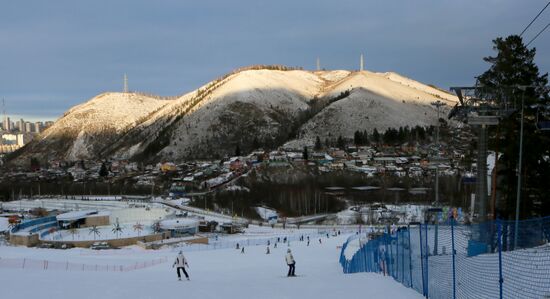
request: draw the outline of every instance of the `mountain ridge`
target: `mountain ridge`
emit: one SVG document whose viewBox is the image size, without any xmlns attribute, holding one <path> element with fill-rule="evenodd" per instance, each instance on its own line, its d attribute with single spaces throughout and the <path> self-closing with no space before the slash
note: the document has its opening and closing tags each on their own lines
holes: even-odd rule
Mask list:
<svg viewBox="0 0 550 299">
<path fill-rule="evenodd" d="M 438 99 L 451 106 L 457 101 L 456 97 L 439 89 L 392 72 L 381 73 L 339 70 L 329 71 L 310 71 L 276 66 L 271 68 L 246 68 L 225 75 L 181 96 L 166 98 L 138 93 L 105 92 L 71 108 L 57 121 L 34 140 L 13 155 L 12 162 L 23 163 L 29 158 L 71 160 L 117 158 L 121 159 L 160 160 L 178 161 L 197 158 L 218 157 L 233 153 L 237 146 L 246 151 L 252 150 L 253 144 L 271 148 L 283 145 L 298 148 L 304 145 L 311 145 L 316 137 L 333 138 L 340 136 L 351 138 L 356 130 L 372 131 L 376 127 L 380 132 L 390 127 L 436 124 L 435 108 L 429 104 Z"/>
</svg>

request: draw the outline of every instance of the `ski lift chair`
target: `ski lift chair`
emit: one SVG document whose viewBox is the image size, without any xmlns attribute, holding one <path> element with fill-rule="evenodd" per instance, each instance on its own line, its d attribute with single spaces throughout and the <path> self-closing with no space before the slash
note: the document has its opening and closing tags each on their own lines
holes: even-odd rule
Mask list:
<svg viewBox="0 0 550 299">
<path fill-rule="evenodd" d="M 547 107 L 541 107 L 540 104 L 537 108 L 536 117 L 536 126 L 537 130 L 544 131 L 550 131 L 550 120 L 548 120 L 550 117 L 550 107 L 546 106 Z"/>
</svg>

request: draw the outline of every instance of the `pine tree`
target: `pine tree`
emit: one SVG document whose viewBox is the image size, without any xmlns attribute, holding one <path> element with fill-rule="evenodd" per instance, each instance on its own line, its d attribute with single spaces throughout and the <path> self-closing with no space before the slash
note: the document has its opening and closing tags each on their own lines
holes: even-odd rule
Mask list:
<svg viewBox="0 0 550 299">
<path fill-rule="evenodd" d="M 31 170 L 36 171 L 36 170 L 40 170 L 40 163 L 38 159 L 33 157 L 30 160 L 30 164 Z"/>
<path fill-rule="evenodd" d="M 340 135 L 337 140 L 337 147 L 341 149 L 345 149 L 346 145 L 344 141 L 344 140 L 341 135 Z"/>
<path fill-rule="evenodd" d="M 254 137 L 253 143 L 252 145 L 253 149 L 257 149 L 260 148 L 260 144 L 258 138 L 256 137 Z"/>
<path fill-rule="evenodd" d="M 368 133 L 365 129 L 363 132 L 363 145 L 369 145 L 370 141 L 369 140 Z"/>
<path fill-rule="evenodd" d="M 302 156 L 303 159 L 307 161 L 309 158 L 308 150 L 306 146 L 304 146 Z"/>
<path fill-rule="evenodd" d="M 317 136 L 316 139 L 314 149 L 317 150 L 321 150 L 322 147 L 321 142 L 319 136 Z"/>
<path fill-rule="evenodd" d="M 237 144 L 235 150 L 235 156 L 241 156 L 241 151 L 240 146 L 241 145 Z"/>
<path fill-rule="evenodd" d="M 416 135 L 418 136 L 418 140 L 416 141 L 425 141 L 426 137 L 426 132 L 424 128 L 420 126 L 417 125 L 415 128 Z"/>
<path fill-rule="evenodd" d="M 403 127 L 399 127 L 397 138 L 397 141 L 401 144 L 405 142 L 406 138 L 405 131 Z"/>
<path fill-rule="evenodd" d="M 362 145 L 363 141 L 362 143 L 362 138 L 361 134 L 362 135 L 360 131 L 355 131 L 354 134 L 354 144 L 357 146 Z"/>
<path fill-rule="evenodd" d="M 520 212 L 522 217 L 531 217 L 537 214 L 548 215 L 550 211 L 550 183 L 550 162 L 541 158 L 547 155 L 550 147 L 550 137 L 536 130 L 535 125 L 535 113 L 534 104 L 548 105 L 549 101 L 548 91 L 543 91 L 548 82 L 548 73 L 540 75 L 539 70 L 534 61 L 536 48 L 529 49 L 524 45 L 521 36 L 512 35 L 505 38 L 499 37 L 493 41 L 493 49 L 497 52 L 496 56 L 485 57 L 483 60 L 491 64 L 490 68 L 479 77 L 479 84 L 486 87 L 479 95 L 483 96 L 484 91 L 486 91 L 517 100 L 518 109 L 512 116 L 502 119 L 499 125 L 500 138 L 504 137 L 505 143 L 500 143 L 499 151 L 503 153 L 499 166 L 500 183 L 497 187 L 504 201 L 497 200 L 497 213 L 503 218 L 512 218 L 515 213 L 516 189 L 519 145 L 520 109 L 521 109 L 520 100 L 522 96 L 525 102 L 523 154 L 522 191 Z M 543 208 L 535 210 L 533 204 L 534 199 L 541 201 Z M 523 90 L 513 87 L 519 85 L 536 87 Z M 499 206 L 498 202 L 504 202 Z"/>
<path fill-rule="evenodd" d="M 379 143 L 380 141 L 380 135 L 377 129 L 378 128 L 374 128 L 372 135 L 372 139 L 374 143 Z"/>
<path fill-rule="evenodd" d="M 105 162 L 103 162 L 100 169 L 99 174 L 101 177 L 105 177 L 108 176 L 109 172 L 106 166 Z"/>
</svg>

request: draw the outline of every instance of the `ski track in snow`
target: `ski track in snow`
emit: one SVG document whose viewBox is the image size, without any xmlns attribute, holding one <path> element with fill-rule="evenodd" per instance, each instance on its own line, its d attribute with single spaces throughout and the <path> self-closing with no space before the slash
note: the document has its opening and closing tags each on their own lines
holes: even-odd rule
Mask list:
<svg viewBox="0 0 550 299">
<path fill-rule="evenodd" d="M 343 274 L 338 262 L 340 247 L 347 237 L 343 235 L 339 237 L 323 238 L 323 244 L 318 244 L 318 239 L 313 239 L 309 247 L 303 242 L 292 242 L 290 247 L 297 262 L 296 269 L 298 279 L 281 279 L 288 269 L 284 260 L 288 245 L 280 243 L 277 249 L 271 246 L 271 254 L 267 255 L 265 246 L 246 247 L 243 255 L 240 250 L 230 249 L 190 252 L 185 254 L 189 262 L 188 272 L 192 281 L 178 281 L 175 269 L 171 267 L 176 254 L 173 250 L 146 251 L 135 247 L 112 251 L 94 251 L 86 249 L 57 250 L 8 247 L 0 247 L 0 258 L 24 258 L 43 259 L 84 263 L 113 263 L 124 264 L 164 257 L 168 257 L 168 262 L 149 268 L 127 272 L 73 272 L 33 269 L 0 269 L 3 287 L 2 297 L 11 299 L 24 298 L 120 298 L 125 297 L 134 299 L 143 298 L 290 298 L 347 298 L 351 297 L 374 298 L 422 298 L 420 294 L 399 284 L 391 278 L 371 273 Z"/>
</svg>

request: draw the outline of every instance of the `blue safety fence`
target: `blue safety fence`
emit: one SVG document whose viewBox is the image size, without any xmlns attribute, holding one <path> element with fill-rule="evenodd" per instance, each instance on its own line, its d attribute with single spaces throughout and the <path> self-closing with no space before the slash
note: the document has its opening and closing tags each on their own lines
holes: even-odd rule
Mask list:
<svg viewBox="0 0 550 299">
<path fill-rule="evenodd" d="M 550 298 L 550 246 L 547 242 L 550 238 L 550 217 L 545 217 L 517 222 L 500 220 L 471 225 L 458 224 L 452 218 L 444 224 L 413 224 L 392 229 L 388 228 L 379 234 L 373 232 L 349 238 L 343 245 L 340 260 L 344 273 L 373 272 L 389 276 L 406 286 L 411 288 L 428 298 Z"/>
</svg>

